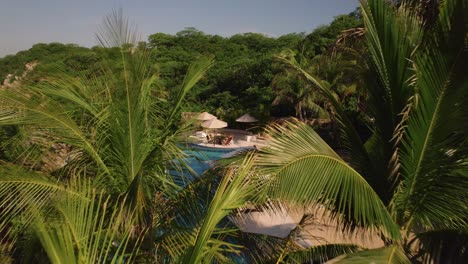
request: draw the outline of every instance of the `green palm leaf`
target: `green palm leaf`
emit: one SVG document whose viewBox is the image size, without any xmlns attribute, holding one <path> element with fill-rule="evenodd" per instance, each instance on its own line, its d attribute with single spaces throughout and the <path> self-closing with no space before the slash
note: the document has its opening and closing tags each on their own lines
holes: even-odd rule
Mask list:
<svg viewBox="0 0 468 264">
<path fill-rule="evenodd" d="M 468 11 L 468 5 L 463 1 L 447 1 L 441 5 L 439 20 L 434 29 L 428 36 L 424 46 L 415 55 L 417 103 L 407 123 L 400 153 L 403 179 L 399 190 L 394 199 L 399 220 L 408 223 L 407 230 L 416 227 L 426 230 L 437 229 L 446 229 L 466 227 L 468 210 L 466 206 L 468 199 L 466 191 L 468 187 L 468 161 L 466 155 L 468 148 L 466 143 L 467 129 L 466 105 L 468 101 L 468 80 L 464 71 L 467 67 L 468 55 L 466 47 L 466 20 L 463 15 Z"/>
<path fill-rule="evenodd" d="M 287 63 L 298 71 L 311 83 L 316 87 L 317 91 L 321 93 L 332 106 L 334 112 L 334 116 L 337 120 L 342 133 L 340 135 L 343 140 L 345 145 L 350 153 L 349 156 L 353 158 L 350 161 L 353 167 L 363 175 L 372 187 L 376 189 L 379 195 L 383 193 L 384 187 L 381 175 L 377 173 L 377 170 L 371 160 L 362 140 L 361 139 L 351 120 L 347 115 L 341 103 L 337 99 L 334 92 L 332 91 L 330 86 L 310 74 L 304 69 L 293 59 L 289 59 L 282 57 L 280 59 Z"/>
<path fill-rule="evenodd" d="M 378 263 L 399 264 L 407 264 L 411 263 L 409 259 L 405 256 L 403 251 L 397 246 L 384 247 L 386 248 L 377 249 L 362 251 L 346 255 L 342 257 L 339 257 L 329 262 L 331 263 L 350 264 Z"/>
<path fill-rule="evenodd" d="M 51 262 L 56 263 L 90 263 L 94 262 L 107 263 L 120 263 L 132 260 L 136 256 L 139 243 L 138 232 L 131 227 L 131 223 L 125 220 L 129 215 L 122 202 L 111 205 L 108 197 L 92 188 L 89 180 L 71 182 L 68 188 L 83 195 L 83 197 L 79 197 L 67 195 L 56 195 L 53 199 L 53 209 L 57 214 L 46 214 L 33 210 L 32 212 L 36 219 L 34 229 Z M 137 233 L 136 242 L 133 246 L 130 242 L 133 232 Z"/>
<path fill-rule="evenodd" d="M 242 206 L 256 191 L 258 186 L 263 181 L 258 176 L 252 173 L 251 169 L 253 165 L 253 160 L 251 156 L 247 156 L 245 160 L 240 165 L 230 169 L 223 177 L 209 206 L 206 214 L 196 234 L 194 244 L 186 250 L 182 260 L 183 263 L 190 263 L 209 262 L 214 258 L 227 250 L 235 250 L 235 245 L 217 240 L 212 237 L 215 232 L 217 225 L 232 211 Z"/>
<path fill-rule="evenodd" d="M 88 153 L 103 171 L 108 172 L 108 169 L 92 142 L 82 130 L 72 117 L 72 113 L 68 111 L 59 103 L 53 99 L 41 93 L 28 90 L 26 86 L 15 90 L 0 90 L 0 125 L 20 125 L 24 124 L 33 125 L 53 137 L 56 142 L 63 142 L 82 149 Z"/>
<path fill-rule="evenodd" d="M 420 260 L 425 263 L 433 262 L 434 263 L 461 263 L 466 262 L 468 255 L 466 248 L 468 244 L 468 230 L 448 230 L 434 230 L 418 234 L 409 242 L 409 245 L 418 249 L 412 257 L 413 259 Z"/>
<path fill-rule="evenodd" d="M 105 47 L 121 47 L 126 44 L 136 44 L 138 39 L 135 28 L 130 25 L 128 19 L 124 17 L 122 9 L 114 10 L 111 15 L 106 16 L 98 34 L 95 35 L 100 44 Z"/>
<path fill-rule="evenodd" d="M 301 250 L 294 251 L 287 254 L 284 258 L 284 263 L 297 263 L 297 264 L 317 261 L 318 262 L 323 262 L 334 258 L 344 254 L 348 254 L 357 251 L 358 247 L 355 245 L 341 244 L 332 244 L 328 245 L 313 246 L 309 248 Z"/>
<path fill-rule="evenodd" d="M 370 0 L 372 1 L 361 1 L 361 6 L 363 19 L 366 31 L 366 38 L 370 55 L 372 61 L 378 76 L 378 84 L 374 89 L 371 85 L 369 91 L 374 98 L 370 101 L 376 109 L 376 114 L 386 112 L 387 116 L 378 116 L 378 118 L 383 117 L 388 117 L 387 123 L 396 118 L 406 104 L 408 99 L 412 94 L 412 90 L 408 81 L 412 75 L 410 58 L 412 54 L 421 40 L 422 35 L 421 24 L 415 13 L 408 8 L 404 4 L 398 9 L 393 5 L 384 1 Z"/>
<path fill-rule="evenodd" d="M 359 225 L 382 231 L 391 238 L 398 239 L 399 235 L 398 227 L 394 223 L 386 209 L 376 194 L 361 175 L 340 158 L 309 126 L 296 121 L 287 124 L 287 127 L 273 126 L 268 129 L 273 138 L 268 147 L 261 150 L 256 160 L 257 165 L 261 166 L 261 173 L 265 175 L 271 175 L 270 196 L 279 199 L 300 205 L 322 204 L 341 215 L 345 215 L 344 221 L 354 222 Z"/>
<path fill-rule="evenodd" d="M 368 95 L 367 106 L 368 112 L 375 121 L 373 125 L 373 134 L 371 138 L 365 145 L 370 161 L 375 169 L 374 172 L 380 177 L 377 191 L 387 205 L 395 189 L 387 187 L 393 183 L 392 176 L 397 173 L 399 164 L 395 160 L 390 164 L 395 152 L 395 134 L 403 116 L 399 114 L 404 111 L 407 104 L 413 93 L 413 89 L 411 79 L 414 73 L 412 66 L 412 56 L 422 38 L 422 25 L 415 13 L 410 10 L 404 3 L 398 8 L 386 1 L 361 1 L 361 9 L 366 32 L 365 37 L 370 61 L 375 78 L 370 84 L 366 86 Z"/>
<path fill-rule="evenodd" d="M 2 163 L 0 166 L 0 203 L 1 207 L 0 214 L 0 232 L 6 234 L 11 231 L 12 224 L 14 228 L 23 231 L 35 219 L 30 213 L 32 209 L 39 211 L 47 207 L 52 196 L 57 193 L 67 193 L 71 196 L 82 197 L 80 193 L 65 188 L 54 180 L 39 174 L 31 172 L 11 164 L 6 164 Z M 18 234 L 13 233 L 3 237 L 14 240 Z M 20 226 L 15 226 L 12 222 L 19 219 Z"/>
</svg>

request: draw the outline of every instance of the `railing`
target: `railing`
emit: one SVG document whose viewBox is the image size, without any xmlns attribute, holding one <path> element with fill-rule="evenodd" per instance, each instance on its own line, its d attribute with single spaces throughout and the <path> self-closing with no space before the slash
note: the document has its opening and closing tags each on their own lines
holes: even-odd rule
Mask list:
<svg viewBox="0 0 468 264">
<path fill-rule="evenodd" d="M 237 129 L 222 128 L 222 129 L 217 130 L 222 133 L 232 134 L 247 135 L 254 135 L 249 131 L 248 131 Z"/>
</svg>

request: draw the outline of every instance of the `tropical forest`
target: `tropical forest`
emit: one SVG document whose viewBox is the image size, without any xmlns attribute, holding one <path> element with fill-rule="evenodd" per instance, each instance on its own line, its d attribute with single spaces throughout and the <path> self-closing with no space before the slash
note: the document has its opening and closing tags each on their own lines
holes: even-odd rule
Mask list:
<svg viewBox="0 0 468 264">
<path fill-rule="evenodd" d="M 154 33 L 142 40 L 123 8 L 111 11 L 96 30 L 96 45 L 91 47 L 55 42 L 34 44 L 31 48 L 0 59 L 0 263 L 383 263 L 468 263 L 468 2 L 464 0 L 436 0 L 414 1 L 361 0 L 353 12 L 336 16 L 330 23 L 317 27 L 309 33 L 292 33 L 274 37 L 259 33 L 242 33 L 226 36 L 206 33 L 190 26 L 174 34 Z"/>
</svg>

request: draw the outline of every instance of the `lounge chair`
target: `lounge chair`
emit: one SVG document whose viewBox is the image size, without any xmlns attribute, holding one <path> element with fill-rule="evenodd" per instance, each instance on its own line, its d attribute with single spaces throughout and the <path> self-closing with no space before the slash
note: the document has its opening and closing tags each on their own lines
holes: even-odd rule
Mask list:
<svg viewBox="0 0 468 264">
<path fill-rule="evenodd" d="M 203 131 L 196 131 L 195 134 L 196 136 L 201 138 L 205 138 L 207 134 Z"/>
<path fill-rule="evenodd" d="M 233 140 L 233 137 L 232 136 L 228 136 L 230 137 L 226 138 L 223 144 L 224 145 L 230 145 L 232 140 Z"/>
</svg>

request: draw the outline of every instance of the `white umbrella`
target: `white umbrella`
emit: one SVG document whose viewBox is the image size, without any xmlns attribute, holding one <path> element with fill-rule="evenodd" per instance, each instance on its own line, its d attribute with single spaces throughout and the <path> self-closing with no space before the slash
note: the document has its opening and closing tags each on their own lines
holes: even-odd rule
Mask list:
<svg viewBox="0 0 468 264">
<path fill-rule="evenodd" d="M 204 112 L 202 113 L 197 116 L 197 120 L 203 120 L 201 121 L 208 120 L 217 119 L 215 118 L 217 117 L 207 112 Z"/>
<path fill-rule="evenodd" d="M 248 113 L 236 119 L 236 122 L 249 123 L 253 122 L 257 122 L 258 120 L 249 114 Z"/>
<path fill-rule="evenodd" d="M 201 125 L 202 127 L 207 128 L 215 128 L 213 129 L 219 128 L 223 128 L 228 126 L 228 124 L 226 122 L 219 120 L 215 118 L 215 119 L 208 120 L 203 122 Z"/>
</svg>

